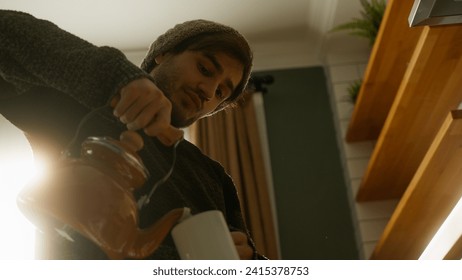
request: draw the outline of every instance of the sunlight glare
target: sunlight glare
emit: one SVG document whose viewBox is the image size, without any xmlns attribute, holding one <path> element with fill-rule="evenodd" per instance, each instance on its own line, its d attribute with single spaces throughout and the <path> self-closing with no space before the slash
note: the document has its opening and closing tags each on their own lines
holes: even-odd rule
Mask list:
<svg viewBox="0 0 462 280">
<path fill-rule="evenodd" d="M 6 120 L 0 114 L 0 132 L 2 136 L 0 140 L 0 218 L 2 231 L 0 233 L 0 260 L 17 260 L 34 259 L 35 235 L 35 228 L 18 209 L 16 202 L 17 195 L 29 180 L 35 179 L 43 173 L 45 168 L 35 161 L 29 144 L 23 133 Z"/>
</svg>

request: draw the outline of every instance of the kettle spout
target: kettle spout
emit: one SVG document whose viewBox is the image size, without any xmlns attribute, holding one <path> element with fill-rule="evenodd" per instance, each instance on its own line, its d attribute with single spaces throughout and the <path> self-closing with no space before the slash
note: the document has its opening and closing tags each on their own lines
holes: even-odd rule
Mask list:
<svg viewBox="0 0 462 280">
<path fill-rule="evenodd" d="M 138 230 L 138 234 L 132 245 L 128 250 L 127 257 L 135 259 L 142 259 L 147 257 L 153 253 L 159 246 L 165 238 L 176 223 L 184 217 L 184 215 L 189 214 L 188 208 L 178 208 L 172 210 L 163 216 L 163 217 L 150 227 L 146 229 L 142 229 Z"/>
</svg>

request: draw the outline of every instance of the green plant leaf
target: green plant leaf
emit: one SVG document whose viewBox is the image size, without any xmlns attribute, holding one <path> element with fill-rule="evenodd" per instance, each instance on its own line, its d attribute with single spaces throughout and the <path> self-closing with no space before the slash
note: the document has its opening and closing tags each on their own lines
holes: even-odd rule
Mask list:
<svg viewBox="0 0 462 280">
<path fill-rule="evenodd" d="M 360 79 L 355 81 L 354 81 L 351 83 L 349 85 L 347 89 L 349 99 L 354 105 L 356 102 L 357 98 L 359 94 L 360 88 L 361 90 L 362 80 Z"/>
<path fill-rule="evenodd" d="M 352 18 L 351 21 L 337 26 L 332 29 L 331 28 L 331 32 L 336 31 L 349 31 L 349 34 L 362 37 L 368 39 L 370 44 L 373 45 L 377 36 L 386 6 L 386 0 L 370 0 L 370 2 L 367 0 L 360 0 L 362 8 L 360 12 L 361 18 Z"/>
</svg>

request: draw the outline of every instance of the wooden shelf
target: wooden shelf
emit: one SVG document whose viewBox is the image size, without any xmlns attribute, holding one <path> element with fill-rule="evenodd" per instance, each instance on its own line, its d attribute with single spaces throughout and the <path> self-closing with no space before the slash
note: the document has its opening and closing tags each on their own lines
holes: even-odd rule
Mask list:
<svg viewBox="0 0 462 280">
<path fill-rule="evenodd" d="M 423 27 L 414 28 L 410 28 L 408 24 L 408 17 L 412 7 L 414 0 L 389 0 L 386 9 L 379 32 L 371 53 L 370 59 L 363 78 L 363 82 L 360 90 L 346 135 L 346 141 L 351 142 L 377 139 L 383 126 L 396 94 Z"/>
<path fill-rule="evenodd" d="M 462 25 L 427 26 L 416 28 L 410 28 L 407 22 L 414 0 L 389 0 L 387 4 L 385 15 L 364 76 L 363 82 L 346 135 L 346 142 L 377 140 L 356 196 L 357 202 L 393 199 L 401 199 L 373 252 L 371 259 L 418 259 L 462 195 L 462 110 L 458 110 L 462 100 Z M 446 259 L 460 259 L 462 255 L 462 235 L 446 255 Z"/>
<path fill-rule="evenodd" d="M 357 201 L 368 201 L 400 198 L 408 186 L 430 145 L 448 113 L 457 108 L 462 99 L 462 47 L 462 25 L 452 25 L 450 26 L 424 27 L 408 67 L 402 80 L 399 89 L 376 144 L 357 194 Z"/>
<path fill-rule="evenodd" d="M 399 203 L 373 253 L 370 259 L 418 259 L 436 232 L 459 200 L 462 194 L 462 110 L 452 112 L 447 116 L 407 189 Z M 457 249 L 451 251 L 447 254 L 448 259 L 460 259 L 462 250 L 460 240 L 452 247 Z"/>
</svg>

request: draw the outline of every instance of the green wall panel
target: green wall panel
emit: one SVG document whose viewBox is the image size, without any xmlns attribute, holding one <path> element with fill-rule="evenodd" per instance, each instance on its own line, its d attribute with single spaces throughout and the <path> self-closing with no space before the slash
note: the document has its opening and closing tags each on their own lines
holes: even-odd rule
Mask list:
<svg viewBox="0 0 462 280">
<path fill-rule="evenodd" d="M 358 254 L 344 177 L 335 133 L 334 124 L 324 72 L 322 67 L 305 68 L 258 72 L 254 75 L 272 75 L 275 80 L 273 84 L 266 86 L 268 90 L 264 97 L 268 136 L 276 199 L 282 259 L 358 259 Z"/>
</svg>

